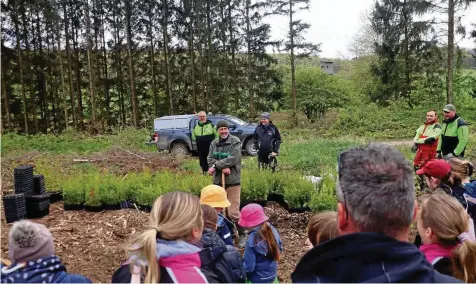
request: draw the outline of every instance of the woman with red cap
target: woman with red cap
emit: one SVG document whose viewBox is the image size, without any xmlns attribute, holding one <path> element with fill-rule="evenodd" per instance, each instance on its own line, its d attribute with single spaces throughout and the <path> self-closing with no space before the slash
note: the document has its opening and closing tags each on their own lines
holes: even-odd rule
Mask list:
<svg viewBox="0 0 476 284">
<path fill-rule="evenodd" d="M 459 175 L 455 174 L 452 170 L 451 165 L 447 161 L 439 159 L 441 160 L 433 160 L 429 162 L 421 169 L 416 172 L 417 175 L 425 175 L 425 180 L 430 190 L 435 191 L 442 191 L 455 197 L 464 208 L 468 212 L 468 206 L 468 202 L 465 196 L 465 188 L 462 180 Z M 475 239 L 475 230 L 473 221 L 476 216 L 472 216 L 468 213 L 468 215 L 470 216 L 470 230 L 469 234 L 473 242 Z"/>
<path fill-rule="evenodd" d="M 256 283 L 277 283 L 277 268 L 280 255 L 283 250 L 282 245 L 278 231 L 268 221 L 269 218 L 265 215 L 263 208 L 257 204 L 251 203 L 242 208 L 239 221 L 239 225 L 246 228 L 250 231 L 248 238 L 245 245 L 244 260 L 244 268 L 247 275 L 247 282 Z"/>
<path fill-rule="evenodd" d="M 417 175 L 424 175 L 426 183 L 430 190 L 434 191 L 438 190 L 442 190 L 456 198 L 463 206 L 466 210 L 468 206 L 466 198 L 464 196 L 465 189 L 463 185 L 462 180 L 456 175 L 452 171 L 451 165 L 447 161 L 443 160 L 433 160 L 428 162 L 425 166 L 417 171 L 416 172 Z"/>
</svg>

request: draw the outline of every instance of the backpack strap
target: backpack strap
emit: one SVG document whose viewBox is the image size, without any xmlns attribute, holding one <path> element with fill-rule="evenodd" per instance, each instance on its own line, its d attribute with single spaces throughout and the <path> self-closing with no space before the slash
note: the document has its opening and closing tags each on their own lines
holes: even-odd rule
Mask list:
<svg viewBox="0 0 476 284">
<path fill-rule="evenodd" d="M 434 265 L 440 260 L 444 257 L 441 256 L 436 258 L 432 261 L 432 263 L 430 264 Z"/>
<path fill-rule="evenodd" d="M 205 248 L 198 252 L 200 259 L 202 268 L 204 266 L 206 266 L 213 262 L 213 258 L 212 257 L 210 248 Z"/>
</svg>

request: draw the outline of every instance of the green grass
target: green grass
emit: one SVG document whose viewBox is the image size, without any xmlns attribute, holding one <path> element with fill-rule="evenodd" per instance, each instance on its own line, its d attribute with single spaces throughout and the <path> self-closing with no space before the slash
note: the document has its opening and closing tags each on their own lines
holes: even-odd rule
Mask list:
<svg viewBox="0 0 476 284">
<path fill-rule="evenodd" d="M 144 151 L 156 151 L 155 146 L 145 144 L 145 141 L 148 141 L 149 133 L 146 129 L 137 130 L 132 128 L 128 128 L 111 135 L 101 135 L 93 136 L 83 133 L 69 130 L 59 135 L 48 134 L 28 135 L 21 135 L 13 133 L 8 133 L 2 136 L 1 151 L 2 156 L 9 155 L 13 155 L 31 151 L 38 151 L 43 153 L 64 154 L 86 154 L 104 151 L 113 147 L 119 147 L 129 149 L 134 149 Z"/>
<path fill-rule="evenodd" d="M 299 127 L 293 130 L 289 124 L 289 112 L 273 113 L 272 117 L 275 123 L 281 130 L 283 141 L 278 159 L 279 165 L 277 174 L 258 172 L 256 158 L 242 157 L 242 202 L 266 199 L 270 193 L 281 194 L 290 207 L 309 207 L 316 211 L 336 208 L 335 187 L 336 167 L 338 152 L 374 140 L 411 139 L 415 130 L 423 120 L 425 109 L 421 108 L 410 110 L 405 108 L 400 110 L 395 106 L 385 109 L 369 105 L 362 109 L 356 108 L 334 111 L 317 123 L 311 125 L 301 114 Z M 1 154 L 3 169 L 13 172 L 13 168 L 22 164 L 31 163 L 35 164 L 35 174 L 44 174 L 47 189 L 51 191 L 63 189 L 66 204 L 85 203 L 89 205 L 105 205 L 119 202 L 123 199 L 133 199 L 143 205 L 150 205 L 158 195 L 178 189 L 199 195 L 200 189 L 211 182 L 211 177 L 202 175 L 197 158 L 190 157 L 182 160 L 178 169 L 174 172 L 162 171 L 151 173 L 146 169 L 138 173 L 129 173 L 124 176 L 112 174 L 117 165 L 111 164 L 100 167 L 90 163 L 73 163 L 72 159 L 82 155 L 105 152 L 115 147 L 135 151 L 156 152 L 155 146 L 145 144 L 149 136 L 149 130 L 129 128 L 110 135 L 95 136 L 69 131 L 60 135 L 46 135 L 24 136 L 10 133 L 2 136 Z M 470 125 L 471 135 L 466 157 L 476 163 L 476 128 Z M 325 177 L 317 188 L 302 178 L 305 174 Z M 410 162 L 414 158 L 409 146 L 396 146 Z M 461 115 L 469 122 L 476 121 L 476 111 L 471 115 L 469 106 Z"/>
</svg>

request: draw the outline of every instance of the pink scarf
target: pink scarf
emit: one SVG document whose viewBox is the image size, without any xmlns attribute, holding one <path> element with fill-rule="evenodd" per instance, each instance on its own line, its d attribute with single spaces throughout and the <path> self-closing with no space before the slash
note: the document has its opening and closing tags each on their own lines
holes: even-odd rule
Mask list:
<svg viewBox="0 0 476 284">
<path fill-rule="evenodd" d="M 421 244 L 420 249 L 423 253 L 428 261 L 431 263 L 437 258 L 440 257 L 451 257 L 453 251 L 456 247 L 458 245 L 450 246 L 444 246 L 440 244 L 436 243 L 435 243 L 430 244 L 422 245 Z"/>
</svg>

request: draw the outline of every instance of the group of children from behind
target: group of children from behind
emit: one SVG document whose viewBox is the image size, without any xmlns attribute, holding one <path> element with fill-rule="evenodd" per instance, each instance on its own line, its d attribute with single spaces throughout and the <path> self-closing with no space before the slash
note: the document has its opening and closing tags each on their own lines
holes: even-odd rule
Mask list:
<svg viewBox="0 0 476 284">
<path fill-rule="evenodd" d="M 147 229 L 133 240 L 131 246 L 127 248 L 128 259 L 112 276 L 112 283 L 206 283 L 211 282 L 244 283 L 274 283 L 278 281 L 277 273 L 279 260 L 283 251 L 283 246 L 277 229 L 271 224 L 262 207 L 257 204 L 248 204 L 242 208 L 239 225 L 248 229 L 248 238 L 245 245 L 243 259 L 233 244 L 234 227 L 225 217 L 226 209 L 229 205 L 224 188 L 211 184 L 202 190 L 200 198 L 191 194 L 179 191 L 166 193 L 157 198 L 153 205 Z M 470 231 L 473 221 L 468 214 L 467 194 L 463 195 L 464 203 L 455 187 L 455 182 L 464 183 L 465 179 L 455 173 L 442 175 L 448 168 L 437 163 L 421 169 L 431 190 L 433 183 L 447 184 L 449 191 L 437 191 L 421 198 L 417 218 L 417 230 L 422 242 L 420 250 L 437 271 L 458 278 L 465 282 L 476 282 L 476 244 Z M 9 234 L 9 257 L 13 264 L 1 266 L 2 283 L 26 282 L 65 283 L 90 283 L 89 279 L 80 275 L 68 274 L 54 252 L 52 236 L 44 226 L 28 221 L 20 221 L 13 225 Z M 320 212 L 311 218 L 307 228 L 309 249 L 339 237 L 336 212 Z"/>
</svg>

